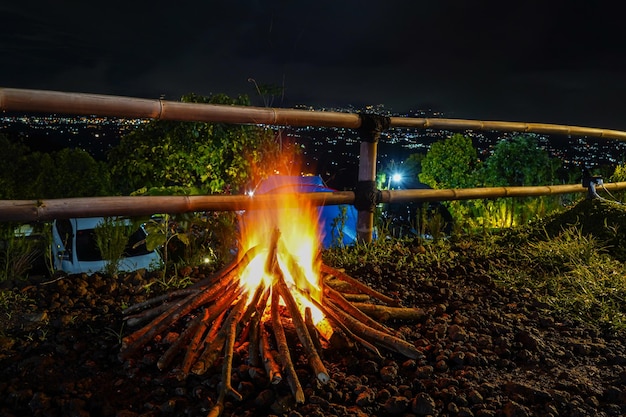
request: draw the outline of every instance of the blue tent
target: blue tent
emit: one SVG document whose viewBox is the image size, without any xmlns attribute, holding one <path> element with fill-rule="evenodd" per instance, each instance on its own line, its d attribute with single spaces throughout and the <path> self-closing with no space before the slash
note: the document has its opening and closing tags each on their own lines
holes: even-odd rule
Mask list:
<svg viewBox="0 0 626 417">
<path fill-rule="evenodd" d="M 320 229 L 323 235 L 323 248 L 329 248 L 333 246 L 349 245 L 355 242 L 357 238 L 356 228 L 357 222 L 357 210 L 351 205 L 318 206 L 320 222 Z M 336 191 L 326 186 L 320 176 L 286 176 L 276 175 L 268 178 L 260 183 L 254 194 L 264 194 L 294 192 L 302 193 L 323 192 L 331 192 Z"/>
</svg>

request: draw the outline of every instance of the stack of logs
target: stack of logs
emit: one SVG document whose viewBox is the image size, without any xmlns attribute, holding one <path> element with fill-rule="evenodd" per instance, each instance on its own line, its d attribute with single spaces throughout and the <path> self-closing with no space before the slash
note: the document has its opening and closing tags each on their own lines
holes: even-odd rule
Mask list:
<svg viewBox="0 0 626 417">
<path fill-rule="evenodd" d="M 222 359 L 222 381 L 219 396 L 210 416 L 219 416 L 223 409 L 225 397 L 229 395 L 238 400 L 243 398 L 231 385 L 233 355 L 235 347 L 247 346 L 250 366 L 258 366 L 262 363 L 272 384 L 278 384 L 285 377 L 297 404 L 305 401 L 303 390 L 295 370 L 284 327 L 290 319 L 315 376 L 323 383 L 327 383 L 330 377 L 320 357 L 323 341 L 313 322 L 310 307 L 301 313 L 293 292 L 303 291 L 287 284 L 284 273 L 278 265 L 277 250 L 280 233 L 276 230 L 272 237 L 264 272 L 272 278 L 269 285 L 262 280 L 251 297 L 241 283 L 237 276 L 262 250 L 255 246 L 213 276 L 186 289 L 174 291 L 132 306 L 124 311 L 126 322 L 132 326 L 150 320 L 147 324 L 124 338 L 119 358 L 125 360 L 136 354 L 145 346 L 185 317 L 188 322 L 187 327 L 162 355 L 156 364 L 161 369 L 168 368 L 180 352 L 186 351 L 177 372 L 182 379 L 190 373 L 202 374 Z M 418 319 L 424 314 L 421 309 L 399 307 L 399 301 L 374 290 L 335 268 L 321 264 L 323 298 L 320 303 L 301 293 L 318 307 L 332 326 L 333 331 L 338 331 L 356 343 L 380 356 L 378 346 L 414 359 L 420 356 L 419 351 L 392 329 L 379 322 L 389 318 Z M 301 270 L 293 257 L 289 262 L 291 274 L 302 274 Z M 336 290 L 339 284 L 346 284 L 350 289 L 349 293 Z M 273 344 L 268 328 L 273 332 Z"/>
</svg>

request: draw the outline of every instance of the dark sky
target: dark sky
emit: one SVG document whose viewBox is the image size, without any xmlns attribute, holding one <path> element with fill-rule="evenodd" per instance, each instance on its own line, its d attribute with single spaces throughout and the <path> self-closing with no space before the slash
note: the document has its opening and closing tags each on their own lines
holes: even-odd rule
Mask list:
<svg viewBox="0 0 626 417">
<path fill-rule="evenodd" d="M 249 95 L 255 105 L 264 105 L 250 81 L 284 86 L 284 97 L 275 98 L 272 107 L 292 107 L 298 103 L 320 106 L 382 104 L 397 113 L 430 108 L 444 112 L 446 117 L 556 123 L 626 130 L 626 29 L 619 2 L 569 0 L 565 1 L 365 0 L 302 1 L 294 0 L 256 1 L 108 1 L 40 1 L 23 0 L 0 5 L 0 86 L 104 94 L 177 100 L 185 93 Z"/>
</svg>

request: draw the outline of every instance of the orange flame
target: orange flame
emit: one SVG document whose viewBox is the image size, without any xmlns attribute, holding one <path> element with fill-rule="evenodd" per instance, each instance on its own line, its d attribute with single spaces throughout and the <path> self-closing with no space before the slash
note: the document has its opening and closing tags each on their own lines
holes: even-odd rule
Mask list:
<svg viewBox="0 0 626 417">
<path fill-rule="evenodd" d="M 279 194 L 275 194 L 276 198 L 272 207 L 252 210 L 246 213 L 242 222 L 241 235 L 242 254 L 258 244 L 263 249 L 240 274 L 241 283 L 247 290 L 250 298 L 263 279 L 268 287 L 272 285 L 273 276 L 265 271 L 265 267 L 269 253 L 272 235 L 277 228 L 280 233 L 276 253 L 278 264 L 287 284 L 303 312 L 306 307 L 311 307 L 314 323 L 321 321 L 325 316 L 303 293 L 321 303 L 320 270 L 318 255 L 321 238 L 319 227 L 319 213 L 315 207 L 298 199 L 295 188 L 285 185 Z"/>
</svg>

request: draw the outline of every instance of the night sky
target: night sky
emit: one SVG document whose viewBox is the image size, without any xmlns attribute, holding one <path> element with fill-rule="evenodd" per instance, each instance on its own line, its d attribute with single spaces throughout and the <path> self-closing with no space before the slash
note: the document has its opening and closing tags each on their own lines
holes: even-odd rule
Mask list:
<svg viewBox="0 0 626 417">
<path fill-rule="evenodd" d="M 619 2 L 593 1 L 463 1 L 423 0 L 245 1 L 89 1 L 38 1 L 22 0 L 0 5 L 0 87 L 67 91 L 177 100 L 185 93 L 249 95 L 255 105 L 264 106 L 252 82 L 284 86 L 284 94 L 270 103 L 273 107 L 291 107 L 300 104 L 328 107 L 353 105 L 382 104 L 396 113 L 426 108 L 444 112 L 445 117 L 555 123 L 626 130 L 626 28 Z"/>
</svg>

